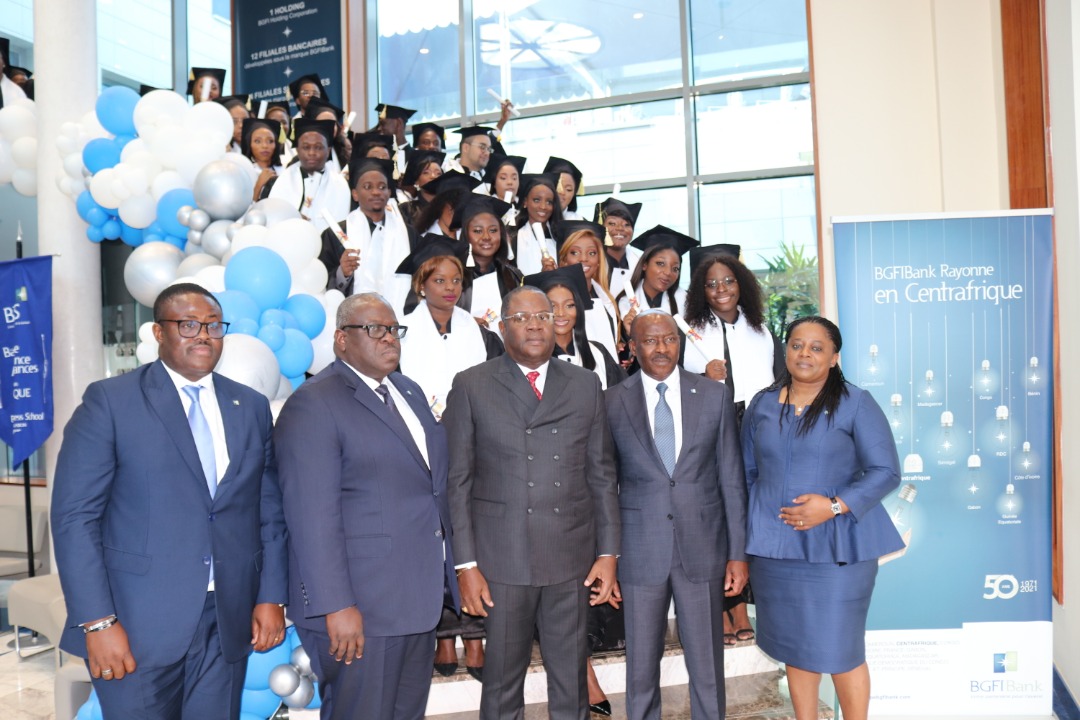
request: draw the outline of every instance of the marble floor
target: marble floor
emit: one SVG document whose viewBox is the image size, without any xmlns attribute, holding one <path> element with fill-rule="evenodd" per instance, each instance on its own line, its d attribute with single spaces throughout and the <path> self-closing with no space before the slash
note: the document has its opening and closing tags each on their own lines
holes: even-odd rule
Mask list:
<svg viewBox="0 0 1080 720">
<path fill-rule="evenodd" d="M 20 660 L 8 645 L 13 636 L 9 633 L 0 634 L 0 717 L 4 720 L 54 720 L 54 695 L 55 655 L 51 650 Z"/>
</svg>

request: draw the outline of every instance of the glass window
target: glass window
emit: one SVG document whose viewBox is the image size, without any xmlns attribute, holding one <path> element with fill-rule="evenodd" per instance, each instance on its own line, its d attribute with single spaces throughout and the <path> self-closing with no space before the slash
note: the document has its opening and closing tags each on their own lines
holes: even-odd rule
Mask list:
<svg viewBox="0 0 1080 720">
<path fill-rule="evenodd" d="M 658 225 L 662 225 L 685 234 L 694 235 L 688 224 L 687 199 L 687 189 L 683 187 L 664 188 L 619 192 L 619 200 L 628 203 L 643 203 L 634 231 L 636 236 Z M 578 197 L 578 211 L 589 220 L 593 219 L 595 205 L 610 196 L 606 194 L 590 195 Z"/>
<path fill-rule="evenodd" d="M 788 167 L 813 164 L 812 112 L 808 84 L 800 84 L 701 96 L 696 98 L 697 147 L 700 174 L 723 173 L 756 169 Z"/>
<path fill-rule="evenodd" d="M 575 100 L 602 98 L 678 86 L 682 81 L 678 0 L 616 0 L 600 4 L 558 0 L 476 0 L 474 28 L 476 112 L 498 111 L 498 103 L 488 92 L 489 88 L 502 97 L 510 97 L 518 108 Z"/>
<path fill-rule="evenodd" d="M 25 47 L 28 54 L 33 41 L 33 0 L 0 0 L 0 35 L 11 40 L 11 53 L 13 57 L 10 64 L 25 65 L 30 62 L 30 58 L 19 53 Z"/>
<path fill-rule="evenodd" d="M 231 95 L 235 90 L 235 79 L 232 72 L 232 27 L 227 4 L 223 15 L 220 0 L 187 0 L 189 67 L 215 67 L 228 69 L 221 95 Z M 187 88 L 176 88 L 180 92 L 184 92 Z M 172 4 L 166 0 L 165 6 Z"/>
<path fill-rule="evenodd" d="M 456 1 L 440 0 L 418 0 L 411 2 L 396 0 L 378 0 L 377 11 L 379 88 L 378 101 L 418 110 L 410 122 L 432 121 L 461 116 L 459 42 L 459 6 Z"/>
<path fill-rule="evenodd" d="M 550 154 L 570 160 L 582 171 L 585 188 L 598 184 L 682 177 L 686 176 L 685 136 L 682 100 L 667 100 L 656 102 L 617 106 L 541 117 L 512 119 L 506 126 L 502 142 L 508 153 L 528 157 L 527 172 L 541 172 Z"/>
<path fill-rule="evenodd" d="M 107 85 L 122 83 L 137 88 L 140 83 L 160 87 L 172 87 L 172 71 L 171 0 L 100 0 L 97 4 L 98 44 L 98 62 L 101 68 L 103 82 Z"/>
<path fill-rule="evenodd" d="M 694 79 L 696 83 L 723 81 L 809 71 L 805 0 L 772 0 L 765 2 L 742 0 L 689 0 Z"/>
</svg>

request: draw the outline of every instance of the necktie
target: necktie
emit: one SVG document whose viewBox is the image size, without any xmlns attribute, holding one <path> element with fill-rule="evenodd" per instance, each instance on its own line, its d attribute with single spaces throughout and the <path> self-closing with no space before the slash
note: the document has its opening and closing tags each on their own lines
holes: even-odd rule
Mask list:
<svg viewBox="0 0 1080 720">
<path fill-rule="evenodd" d="M 538 400 L 542 399 L 542 394 L 536 383 L 536 382 L 540 375 L 538 371 L 533 371 L 526 374 L 528 381 Z"/>
<path fill-rule="evenodd" d="M 199 394 L 202 387 L 195 385 L 189 385 L 182 388 L 191 401 L 187 418 L 200 459 L 210 495 L 213 499 L 217 488 L 217 476 L 214 444 L 209 425 L 200 405 Z"/>
<path fill-rule="evenodd" d="M 722 320 L 720 320 L 723 335 L 724 353 L 724 357 L 726 369 L 726 376 L 725 383 L 734 397 L 734 385 L 730 351 L 727 338 L 726 329 L 726 323 Z"/>
<path fill-rule="evenodd" d="M 675 431 L 673 415 L 670 407 L 666 401 L 665 394 L 668 386 L 662 382 L 657 385 L 659 397 L 655 407 L 654 416 L 654 440 L 659 455 L 669 475 L 673 474 L 676 462 L 675 441 Z"/>
<path fill-rule="evenodd" d="M 390 410 L 397 425 L 397 429 L 399 433 L 404 433 L 404 437 L 411 443 L 411 448 L 415 448 L 419 455 L 419 450 L 416 444 L 415 440 L 393 398 L 390 394 L 388 387 L 384 384 L 380 384 L 375 390 L 385 404 Z"/>
</svg>

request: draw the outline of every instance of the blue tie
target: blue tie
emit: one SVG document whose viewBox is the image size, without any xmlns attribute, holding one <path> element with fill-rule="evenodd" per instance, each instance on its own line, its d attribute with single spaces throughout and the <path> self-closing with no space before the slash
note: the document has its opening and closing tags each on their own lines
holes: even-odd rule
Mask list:
<svg viewBox="0 0 1080 720">
<path fill-rule="evenodd" d="M 676 462 L 676 454 L 675 429 L 672 411 L 665 399 L 665 394 L 668 386 L 662 382 L 657 384 L 657 390 L 659 394 L 659 399 L 656 404 L 654 414 L 654 439 L 658 453 L 670 477 L 673 473 Z"/>
<path fill-rule="evenodd" d="M 202 388 L 196 385 L 183 386 L 183 390 L 191 400 L 187 418 L 200 459 L 211 498 L 215 495 L 217 487 L 217 477 L 214 446 L 212 434 L 207 420 L 202 410 L 199 400 L 199 393 Z"/>
</svg>

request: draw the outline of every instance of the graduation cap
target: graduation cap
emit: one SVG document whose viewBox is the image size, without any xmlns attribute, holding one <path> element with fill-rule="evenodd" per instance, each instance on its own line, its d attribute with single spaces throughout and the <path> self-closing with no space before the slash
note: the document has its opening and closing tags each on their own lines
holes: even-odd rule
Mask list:
<svg viewBox="0 0 1080 720">
<path fill-rule="evenodd" d="M 144 96 L 153 91 L 158 90 L 164 88 L 159 88 L 152 86 L 144 84 L 140 84 L 139 88 L 139 92 L 140 96 Z"/>
<path fill-rule="evenodd" d="M 5 66 L 8 62 L 10 57 L 10 41 L 8 38 L 0 37 L 0 57 L 2 57 Z"/>
<path fill-rule="evenodd" d="M 456 208 L 450 226 L 452 230 L 464 227 L 474 217 L 479 214 L 488 213 L 499 219 L 513 206 L 495 197 L 471 193 L 462 204 Z"/>
<path fill-rule="evenodd" d="M 582 182 L 583 174 L 573 163 L 565 159 L 551 156 L 545 166 L 543 173 L 549 173 L 560 174 L 565 172 L 571 175 L 575 184 L 575 194 L 580 195 L 584 194 L 584 188 Z"/>
<path fill-rule="evenodd" d="M 423 185 L 422 188 L 425 192 L 435 195 L 452 190 L 461 189 L 471 193 L 474 188 L 481 184 L 481 181 L 470 175 L 453 170 L 451 170 Z"/>
<path fill-rule="evenodd" d="M 226 70 L 221 68 L 192 67 L 189 76 L 189 80 L 187 88 L 187 94 L 195 97 L 195 90 L 199 82 L 205 77 L 211 77 L 217 80 L 219 88 L 223 88 L 226 74 Z"/>
<path fill-rule="evenodd" d="M 699 245 L 699 241 L 693 238 L 661 225 L 657 225 L 634 239 L 631 243 L 632 246 L 644 252 L 658 246 L 673 249 L 680 257 Z"/>
<path fill-rule="evenodd" d="M 384 175 L 392 194 L 396 187 L 394 179 L 394 166 L 392 161 L 378 158 L 369 158 L 354 153 L 349 162 L 349 176 L 350 184 L 354 187 L 364 174 L 371 171 L 377 171 Z"/>
<path fill-rule="evenodd" d="M 317 86 L 321 97 L 323 90 L 323 85 L 320 77 L 313 73 L 304 75 L 289 83 L 288 88 L 291 96 L 294 100 L 299 98 L 300 91 L 303 85 L 308 84 L 313 84 Z"/>
<path fill-rule="evenodd" d="M 259 128 L 267 128 L 273 135 L 278 146 L 282 144 L 282 127 L 280 122 L 274 120 L 262 118 L 247 118 L 242 121 L 241 140 L 241 147 L 250 153 L 250 143 L 251 135 Z"/>
<path fill-rule="evenodd" d="M 465 127 L 454 131 L 455 133 L 460 135 L 462 142 L 470 138 L 480 135 L 494 133 L 495 129 L 482 126 L 472 126 L 470 127 Z"/>
<path fill-rule="evenodd" d="M 395 271 L 399 274 L 414 275 L 425 262 L 430 259 L 444 256 L 455 257 L 464 265 L 469 252 L 470 246 L 468 242 L 451 239 L 441 235 L 433 234 L 425 234 L 421 240 L 418 248 L 401 262 Z"/>
<path fill-rule="evenodd" d="M 568 287 L 575 296 L 575 301 L 580 311 L 589 310 L 594 306 L 589 289 L 589 284 L 581 264 L 574 264 L 547 271 L 525 276 L 522 285 L 535 287 L 547 293 L 551 288 L 558 286 Z M 579 312 L 578 317 L 583 318 L 583 313 Z"/>
<path fill-rule="evenodd" d="M 696 247 L 691 249 L 689 258 L 691 273 L 692 275 L 696 271 L 703 261 L 713 257 L 731 257 L 738 259 L 742 249 L 739 245 L 727 244 L 716 244 L 714 245 Z"/>
<path fill-rule="evenodd" d="M 274 109 L 282 109 L 286 114 L 290 114 L 291 110 L 289 102 L 287 101 L 272 101 L 267 103 L 266 113 L 268 113 Z"/>
<path fill-rule="evenodd" d="M 414 150 L 409 156 L 408 162 L 402 178 L 402 183 L 407 186 L 412 186 L 416 184 L 424 168 L 429 162 L 434 162 L 441 166 L 445 159 L 446 153 L 437 151 L 425 150 Z"/>
<path fill-rule="evenodd" d="M 337 124 L 331 120 L 313 120 L 303 117 L 296 119 L 293 125 L 293 135 L 297 143 L 303 134 L 310 132 L 316 132 L 322 135 L 326 139 L 328 146 L 332 145 Z"/>
<path fill-rule="evenodd" d="M 523 207 L 529 192 L 537 185 L 542 185 L 548 188 L 552 192 L 554 197 L 557 197 L 557 190 L 558 176 L 550 174 L 543 173 L 541 174 L 521 174 L 518 192 L 519 203 Z M 556 211 L 558 208 L 558 203 L 556 199 Z"/>
<path fill-rule="evenodd" d="M 418 111 L 393 105 L 380 103 L 375 108 L 380 120 L 389 119 L 399 119 L 405 122 Z"/>
<path fill-rule="evenodd" d="M 429 122 L 422 122 L 412 126 L 411 131 L 413 139 L 413 147 L 419 147 L 420 138 L 424 133 L 430 130 L 436 133 L 440 139 L 441 146 L 445 147 L 445 139 L 446 133 L 445 128 L 437 124 Z"/>
<path fill-rule="evenodd" d="M 485 170 L 483 181 L 493 187 L 497 175 L 500 169 L 506 165 L 512 165 L 517 171 L 520 177 L 523 172 L 527 158 L 520 156 L 492 155 Z"/>
<path fill-rule="evenodd" d="M 30 80 L 33 75 L 32 71 L 24 67 L 19 66 L 7 65 L 4 72 L 14 83 L 14 75 L 21 74 L 26 77 L 26 80 Z"/>
<path fill-rule="evenodd" d="M 606 231 L 604 227 L 594 222 L 583 220 L 565 220 L 557 226 L 553 226 L 552 230 L 557 248 L 561 250 L 562 246 L 573 234 L 584 231 L 592 233 L 596 238 L 602 242 L 605 236 Z"/>
<path fill-rule="evenodd" d="M 243 107 L 250 113 L 251 109 L 250 102 L 250 96 L 247 94 L 238 94 L 229 96 L 222 96 L 212 100 L 222 105 L 227 109 L 231 109 L 235 107 Z"/>
<path fill-rule="evenodd" d="M 375 146 L 380 146 L 385 147 L 390 155 L 393 155 L 393 148 L 394 140 L 393 136 L 383 134 L 376 132 L 366 132 L 362 133 L 350 133 L 350 139 L 354 147 L 353 153 L 361 156 L 365 156 L 368 150 Z"/>
<path fill-rule="evenodd" d="M 612 197 L 610 197 L 602 202 L 595 205 L 593 218 L 595 222 L 603 224 L 607 217 L 617 217 L 623 219 L 629 223 L 631 227 L 635 226 L 638 217 L 642 208 L 642 203 L 627 203 Z"/>
<path fill-rule="evenodd" d="M 343 121 L 345 116 L 345 111 L 322 98 L 311 97 L 304 111 L 304 116 L 310 119 L 317 119 L 317 116 L 325 112 L 332 112 L 340 125 Z"/>
</svg>

